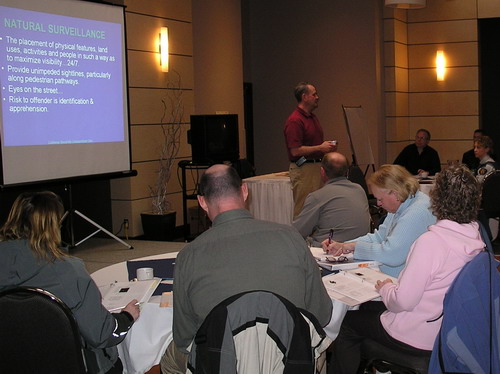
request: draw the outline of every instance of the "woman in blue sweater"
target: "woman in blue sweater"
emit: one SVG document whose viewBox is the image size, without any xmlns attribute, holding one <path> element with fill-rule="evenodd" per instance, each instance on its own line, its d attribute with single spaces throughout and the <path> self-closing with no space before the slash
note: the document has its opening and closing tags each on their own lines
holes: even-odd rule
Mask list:
<svg viewBox="0 0 500 374">
<path fill-rule="evenodd" d="M 436 222 L 436 218 L 430 210 L 430 200 L 427 195 L 419 191 L 419 183 L 406 169 L 398 165 L 384 165 L 369 177 L 368 183 L 374 196 L 377 200 L 377 205 L 388 212 L 387 216 L 384 221 L 374 233 L 369 233 L 345 243 L 325 240 L 322 244 L 324 249 L 330 254 L 337 255 L 354 252 L 354 259 L 375 260 L 381 263 L 380 271 L 397 278 L 404 266 L 411 245 L 420 235 L 427 231 L 428 227 Z"/>
</svg>

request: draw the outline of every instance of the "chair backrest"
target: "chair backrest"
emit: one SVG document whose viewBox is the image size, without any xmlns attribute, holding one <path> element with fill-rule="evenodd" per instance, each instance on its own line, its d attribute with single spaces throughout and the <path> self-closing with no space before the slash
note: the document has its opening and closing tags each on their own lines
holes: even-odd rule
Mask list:
<svg viewBox="0 0 500 374">
<path fill-rule="evenodd" d="M 484 179 L 482 187 L 482 208 L 487 212 L 497 213 L 500 214 L 500 170 L 496 170 L 490 174 Z"/>
<path fill-rule="evenodd" d="M 433 349 L 430 365 L 430 372 L 435 373 L 453 372 L 460 373 L 500 373 L 500 316 L 498 312 L 498 306 L 500 302 L 500 274 L 497 269 L 499 263 L 489 250 L 479 254 L 462 269 L 450 287 L 444 299 L 442 325 Z"/>
<path fill-rule="evenodd" d="M 358 165 L 353 164 L 349 166 L 348 171 L 346 176 L 348 180 L 352 181 L 351 182 L 359 184 L 364 190 L 367 196 L 369 196 L 369 193 L 368 188 L 364 174 Z"/>
<path fill-rule="evenodd" d="M 8 373 L 86 373 L 79 330 L 71 311 L 62 301 L 47 291 L 31 288 L 16 288 L 0 292 L 0 371 Z"/>
<path fill-rule="evenodd" d="M 315 373 L 316 358 L 331 344 L 331 339 L 327 337 L 316 318 L 308 312 L 295 307 L 292 303 L 280 296 L 267 291 L 252 291 L 233 296 L 213 308 L 197 332 L 189 357 L 188 372 L 195 373 L 253 374 L 280 373 Z"/>
</svg>

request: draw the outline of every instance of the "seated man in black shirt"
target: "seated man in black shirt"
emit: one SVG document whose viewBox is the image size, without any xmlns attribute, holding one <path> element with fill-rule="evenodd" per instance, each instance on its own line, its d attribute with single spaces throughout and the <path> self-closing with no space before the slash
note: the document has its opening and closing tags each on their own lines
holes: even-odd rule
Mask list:
<svg viewBox="0 0 500 374">
<path fill-rule="evenodd" d="M 419 175 L 425 172 L 431 175 L 433 175 L 441 170 L 440 160 L 437 151 L 428 145 L 431 137 L 430 132 L 425 129 L 420 129 L 416 132 L 415 143 L 405 147 L 397 157 L 393 163 L 403 166 L 413 175 Z"/>
</svg>

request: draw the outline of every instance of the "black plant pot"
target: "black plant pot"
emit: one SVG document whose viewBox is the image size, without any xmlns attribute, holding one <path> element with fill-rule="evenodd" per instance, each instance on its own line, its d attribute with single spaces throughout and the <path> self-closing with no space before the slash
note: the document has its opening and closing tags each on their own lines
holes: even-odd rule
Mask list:
<svg viewBox="0 0 500 374">
<path fill-rule="evenodd" d="M 149 212 L 145 213 L 141 213 L 141 220 L 144 233 L 145 239 L 149 240 L 160 241 L 173 241 L 175 238 L 176 211 L 171 211 L 164 214 L 156 214 Z"/>
</svg>

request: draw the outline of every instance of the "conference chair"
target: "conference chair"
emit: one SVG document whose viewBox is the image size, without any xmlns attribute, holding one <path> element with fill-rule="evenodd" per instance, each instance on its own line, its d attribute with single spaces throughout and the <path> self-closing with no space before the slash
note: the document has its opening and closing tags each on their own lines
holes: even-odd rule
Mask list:
<svg viewBox="0 0 500 374">
<path fill-rule="evenodd" d="M 79 330 L 71 311 L 62 301 L 52 294 L 44 290 L 33 288 L 15 288 L 0 293 L 0 371 L 7 373 L 50 373 L 54 374 L 81 373 L 86 373 Z"/>
<path fill-rule="evenodd" d="M 277 373 L 298 374 L 316 373 L 316 361 L 328 347 L 331 342 L 315 317 L 307 311 L 299 309 L 286 299 L 273 293 L 264 291 L 251 291 L 232 296 L 213 308 L 199 329 L 195 337 L 188 361 L 188 373 L 197 373 L 212 374 L 216 373 L 231 374 Z"/>
<path fill-rule="evenodd" d="M 375 228 L 376 230 L 380 224 L 382 224 L 387 214 L 387 213 L 384 209 L 377 206 L 377 200 L 373 195 L 369 193 L 368 186 L 364 174 L 358 165 L 353 164 L 349 166 L 347 173 L 346 178 L 352 182 L 358 184 L 362 187 L 366 194 L 368 201 L 369 210 L 370 216 L 370 232 L 374 232 Z"/>
<path fill-rule="evenodd" d="M 348 167 L 347 176 L 346 174 L 347 179 L 354 183 L 358 184 L 362 187 L 366 194 L 369 199 L 371 197 L 370 196 L 367 183 L 364 174 L 358 165 L 353 164 Z"/>
<path fill-rule="evenodd" d="M 500 317 L 499 313 L 500 293 L 500 262 L 494 258 L 491 244 L 481 233 L 486 244 L 486 250 L 477 255 L 474 259 L 464 266 L 450 287 L 444 300 L 442 325 L 434 346 L 432 353 L 429 370 L 432 374 L 451 373 L 500 373 Z"/>
<path fill-rule="evenodd" d="M 393 350 L 371 339 L 365 339 L 362 344 L 362 350 L 364 359 L 358 371 L 358 374 L 364 374 L 366 369 L 371 373 L 375 369 L 379 372 L 384 373 L 389 372 L 392 374 L 427 374 L 431 355 L 431 353 L 419 355 L 420 356 Z"/>
</svg>

